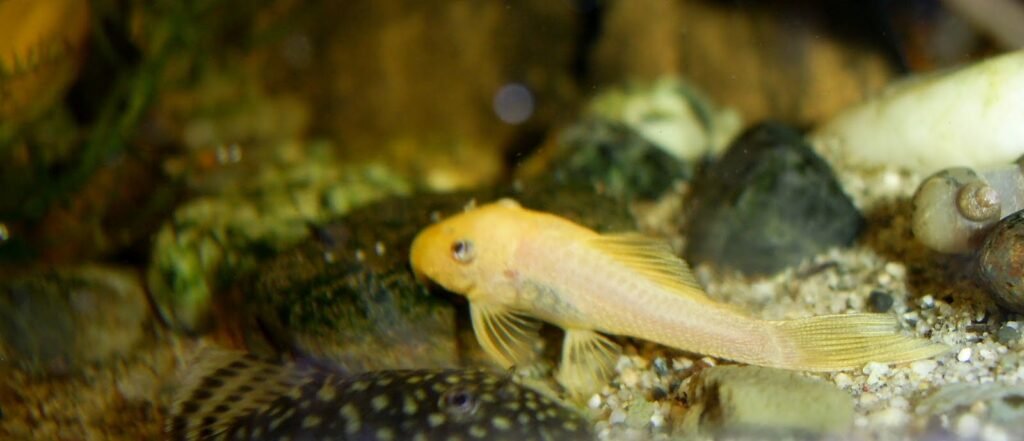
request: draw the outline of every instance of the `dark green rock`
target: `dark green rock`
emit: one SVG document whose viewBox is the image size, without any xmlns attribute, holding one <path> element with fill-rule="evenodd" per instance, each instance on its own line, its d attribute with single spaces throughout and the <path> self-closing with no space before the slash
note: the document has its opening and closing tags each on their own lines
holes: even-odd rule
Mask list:
<svg viewBox="0 0 1024 441">
<path fill-rule="evenodd" d="M 146 337 L 150 315 L 150 307 L 137 275 L 133 272 L 101 267 L 82 267 L 35 271 L 11 277 L 0 277 L 0 366 L 10 361 L 13 366 L 34 374 L 69 374 L 90 363 L 100 363 L 130 354 Z"/>
<path fill-rule="evenodd" d="M 568 187 L 587 189 L 625 200 L 657 198 L 677 180 L 688 180 L 691 176 L 691 167 L 644 138 L 624 123 L 592 117 L 579 122 L 564 133 L 547 176 L 552 186 Z"/>
<path fill-rule="evenodd" d="M 864 222 L 856 208 L 837 182 L 829 165 L 816 154 L 796 131 L 780 124 L 764 123 L 748 130 L 730 146 L 728 150 L 694 185 L 686 257 L 695 263 L 706 262 L 756 275 L 774 273 L 835 246 L 849 245 L 857 236 Z"/>
<path fill-rule="evenodd" d="M 454 308 L 416 282 L 407 265 L 408 247 L 414 235 L 435 216 L 443 215 L 465 204 L 467 198 L 455 196 L 423 196 L 415 199 L 403 198 L 390 199 L 355 210 L 342 220 L 315 229 L 313 239 L 262 266 L 247 293 L 246 302 L 260 321 L 260 328 L 278 348 L 329 359 L 348 369 L 361 371 L 374 369 L 448 367 L 457 365 Z"/>
<path fill-rule="evenodd" d="M 456 340 L 456 311 L 450 299 L 431 292 L 415 280 L 408 265 L 409 245 L 416 234 L 430 223 L 461 211 L 471 199 L 483 204 L 501 197 L 514 197 L 530 208 L 552 211 L 594 228 L 610 230 L 626 230 L 634 228 L 632 219 L 621 203 L 592 194 L 556 191 L 528 185 L 517 191 L 490 190 L 449 194 L 391 198 L 356 209 L 340 220 L 314 229 L 314 239 L 278 256 L 260 268 L 253 280 L 243 286 L 244 302 L 256 323 L 249 323 L 247 335 L 252 347 L 268 340 L 275 350 L 286 350 L 326 359 L 355 371 L 398 368 L 452 367 L 459 364 Z"/>
<path fill-rule="evenodd" d="M 888 312 L 891 308 L 894 302 L 892 296 L 887 292 L 879 290 L 873 290 L 868 297 L 868 303 L 872 311 L 879 313 Z"/>
</svg>

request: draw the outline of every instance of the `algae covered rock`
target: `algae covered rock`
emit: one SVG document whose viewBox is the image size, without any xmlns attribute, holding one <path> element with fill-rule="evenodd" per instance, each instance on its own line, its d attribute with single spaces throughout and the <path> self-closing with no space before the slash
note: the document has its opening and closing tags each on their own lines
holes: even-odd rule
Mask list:
<svg viewBox="0 0 1024 441">
<path fill-rule="evenodd" d="M 707 262 L 735 269 L 748 274 L 768 274 L 776 272 L 832 247 L 849 245 L 858 235 L 864 222 L 860 214 L 850 199 L 842 190 L 828 164 L 815 154 L 797 132 L 781 124 L 765 123 L 747 130 L 694 186 L 686 255 L 693 263 Z"/>
<path fill-rule="evenodd" d="M 244 291 L 244 304 L 259 321 L 259 327 L 279 349 L 285 349 L 327 359 L 353 370 L 400 368 L 451 367 L 457 365 L 454 306 L 433 295 L 416 281 L 407 264 L 409 243 L 421 227 L 431 222 L 431 217 L 461 209 L 468 199 L 463 194 L 390 199 L 355 210 L 344 218 L 316 229 L 314 238 L 261 266 L 254 280 Z"/>
<path fill-rule="evenodd" d="M 569 128 L 562 136 L 559 148 L 546 175 L 552 185 L 586 189 L 626 200 L 635 199 L 654 199 L 671 187 L 676 180 L 688 180 L 692 174 L 692 165 L 666 152 L 623 123 L 609 120 L 589 119 L 580 122 Z"/>
<path fill-rule="evenodd" d="M 689 180 L 698 161 L 713 152 L 721 150 L 740 128 L 740 118 L 733 110 L 716 108 L 697 91 L 676 78 L 666 77 L 654 82 L 637 82 L 604 91 L 590 102 L 582 118 L 561 133 L 555 146 L 541 155 L 549 164 L 543 172 L 552 185 L 584 188 L 621 199 L 655 199 L 679 180 Z"/>
<path fill-rule="evenodd" d="M 589 104 L 586 111 L 588 117 L 619 122 L 633 130 L 643 139 L 675 158 L 685 161 L 694 161 L 707 154 L 724 148 L 741 128 L 741 118 L 735 110 L 715 106 L 703 93 L 676 77 L 667 76 L 651 82 L 633 82 L 621 87 L 611 88 L 594 98 Z"/>
<path fill-rule="evenodd" d="M 836 434 L 847 431 L 853 421 L 853 400 L 847 393 L 830 384 L 789 371 L 753 366 L 717 366 L 702 371 L 691 381 L 688 396 L 690 407 L 676 431 L 691 436 L 698 434 L 706 436 L 725 437 L 756 436 L 760 439 L 773 439 L 788 435 L 806 435 Z"/>
<path fill-rule="evenodd" d="M 249 177 L 240 177 L 234 185 L 222 190 L 220 194 L 197 198 L 178 209 L 171 220 L 157 232 L 148 274 L 148 283 L 161 314 L 177 329 L 196 332 L 210 326 L 210 307 L 215 293 L 225 290 L 260 262 L 301 242 L 308 235 L 308 225 L 346 212 L 352 208 L 389 195 L 408 192 L 409 186 L 404 179 L 382 166 L 343 167 L 330 155 L 329 145 L 311 149 L 307 157 L 261 167 Z"/>
<path fill-rule="evenodd" d="M 115 358 L 127 356 L 145 340 L 150 322 L 150 307 L 138 276 L 134 272 L 113 268 L 94 266 L 32 271 L 21 275 L 0 278 L 0 368 L 7 362 L 31 373 L 64 374 L 74 372 L 85 364 L 102 363 Z"/>
</svg>

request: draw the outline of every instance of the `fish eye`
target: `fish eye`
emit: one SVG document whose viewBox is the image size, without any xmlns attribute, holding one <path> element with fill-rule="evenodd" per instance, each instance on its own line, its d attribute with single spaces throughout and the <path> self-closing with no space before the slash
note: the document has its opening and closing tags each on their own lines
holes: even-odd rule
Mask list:
<svg viewBox="0 0 1024 441">
<path fill-rule="evenodd" d="M 472 413 L 476 410 L 478 403 L 475 395 L 469 390 L 462 388 L 455 388 L 448 391 L 441 397 L 440 404 L 447 412 L 456 415 L 467 415 Z"/>
<path fill-rule="evenodd" d="M 457 241 L 452 244 L 451 249 L 452 255 L 455 260 L 462 263 L 468 263 L 474 259 L 475 251 L 472 241 L 463 239 Z"/>
</svg>

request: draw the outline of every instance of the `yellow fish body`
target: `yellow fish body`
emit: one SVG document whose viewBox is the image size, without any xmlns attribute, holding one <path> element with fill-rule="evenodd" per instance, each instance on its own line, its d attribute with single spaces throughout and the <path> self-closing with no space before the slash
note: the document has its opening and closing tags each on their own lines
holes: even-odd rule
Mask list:
<svg viewBox="0 0 1024 441">
<path fill-rule="evenodd" d="M 555 215 L 525 209 L 509 198 L 464 212 L 422 230 L 412 244 L 410 260 L 415 272 L 468 299 L 475 333 L 484 350 L 505 367 L 525 362 L 533 355 L 532 344 L 540 319 L 566 330 L 558 379 L 570 390 L 583 391 L 605 380 L 618 354 L 618 345 L 600 334 L 631 336 L 688 351 L 751 364 L 797 370 L 828 371 L 860 367 L 869 361 L 896 363 L 932 357 L 948 350 L 946 346 L 898 334 L 895 318 L 885 314 L 842 314 L 781 321 L 760 320 L 707 297 L 687 266 L 666 245 L 636 234 L 603 235 Z"/>
</svg>

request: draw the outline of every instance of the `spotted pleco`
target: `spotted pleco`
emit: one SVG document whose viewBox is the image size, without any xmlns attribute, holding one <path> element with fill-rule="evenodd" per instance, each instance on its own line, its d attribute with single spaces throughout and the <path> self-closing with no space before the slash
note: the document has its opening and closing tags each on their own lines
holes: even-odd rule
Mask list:
<svg viewBox="0 0 1024 441">
<path fill-rule="evenodd" d="M 352 375 L 319 364 L 297 362 L 277 363 L 240 353 L 219 353 L 205 356 L 183 385 L 168 428 L 173 440 L 461 440 L 574 440 L 591 439 L 589 424 L 574 412 L 540 393 L 516 383 L 513 378 L 477 370 L 408 370 L 378 371 Z"/>
</svg>

